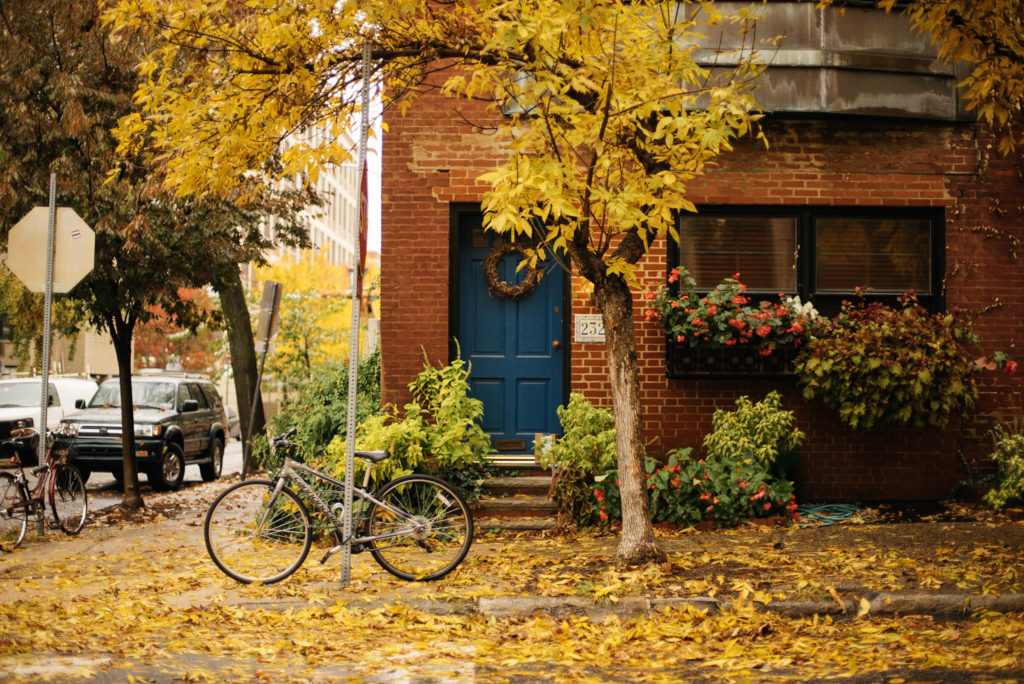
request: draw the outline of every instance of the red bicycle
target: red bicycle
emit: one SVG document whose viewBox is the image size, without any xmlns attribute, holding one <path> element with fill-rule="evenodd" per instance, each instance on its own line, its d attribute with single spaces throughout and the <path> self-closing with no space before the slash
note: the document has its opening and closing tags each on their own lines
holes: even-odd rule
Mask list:
<svg viewBox="0 0 1024 684">
<path fill-rule="evenodd" d="M 54 458 L 52 447 L 53 437 L 48 432 L 45 462 L 28 472 L 39 480 L 32 486 L 18 455 L 18 451 L 25 448 L 39 433 L 31 428 L 22 428 L 11 431 L 11 438 L 0 443 L 3 450 L 9 450 L 12 456 L 9 460 L 0 461 L 0 467 L 16 469 L 13 473 L 0 470 L 0 551 L 11 551 L 21 544 L 26 534 L 30 520 L 37 522 L 41 534 L 46 523 L 45 504 L 48 499 L 55 523 L 65 534 L 76 535 L 83 527 L 87 518 L 88 506 L 84 480 L 75 466 L 66 462 L 66 457 Z"/>
</svg>

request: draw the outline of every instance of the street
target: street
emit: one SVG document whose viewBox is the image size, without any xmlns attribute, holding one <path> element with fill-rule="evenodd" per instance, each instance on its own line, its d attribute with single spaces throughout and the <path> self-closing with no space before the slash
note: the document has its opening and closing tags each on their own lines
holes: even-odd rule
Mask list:
<svg viewBox="0 0 1024 684">
<path fill-rule="evenodd" d="M 110 473 L 96 472 L 91 474 L 87 483 L 87 492 L 90 511 L 98 511 L 117 504 L 122 501 L 121 487 Z M 240 472 L 242 464 L 242 443 L 238 440 L 231 439 L 225 446 L 224 462 L 221 477 Z M 198 466 L 191 465 L 186 468 L 185 477 L 182 487 L 186 488 L 202 481 Z M 152 491 L 144 474 L 140 474 L 140 484 L 144 494 Z"/>
</svg>

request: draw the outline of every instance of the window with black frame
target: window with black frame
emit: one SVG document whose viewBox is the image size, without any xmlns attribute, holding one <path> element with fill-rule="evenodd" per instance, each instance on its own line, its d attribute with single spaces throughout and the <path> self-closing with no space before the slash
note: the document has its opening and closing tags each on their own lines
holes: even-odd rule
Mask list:
<svg viewBox="0 0 1024 684">
<path fill-rule="evenodd" d="M 923 307 L 935 312 L 942 308 L 941 292 L 944 242 L 944 215 L 942 209 L 823 207 L 819 208 L 704 206 L 695 214 L 684 214 L 678 219 L 679 243 L 670 240 L 668 268 L 684 267 L 695 282 L 692 292 L 703 298 L 697 318 L 711 312 L 713 296 L 708 295 L 726 278 L 737 278 L 745 289 L 742 298 L 756 311 L 781 302 L 802 312 L 809 301 L 821 315 L 835 315 L 843 302 L 863 290 L 868 299 L 894 304 L 903 293 L 913 290 Z M 732 330 L 711 325 L 693 332 L 694 314 L 686 309 L 690 324 L 678 322 L 674 313 L 658 314 L 667 332 L 667 373 L 672 377 L 729 376 L 789 376 L 796 345 L 776 342 L 768 328 L 759 328 L 753 336 L 736 315 L 729 325 L 737 325 L 733 340 L 709 340 L 713 335 L 700 336 L 708 330 Z M 672 296 L 684 297 L 684 291 Z"/>
<path fill-rule="evenodd" d="M 725 277 L 738 273 L 751 294 L 769 296 L 785 292 L 813 302 L 818 310 L 828 315 L 838 311 L 842 300 L 854 296 L 858 288 L 865 288 L 869 298 L 895 301 L 902 293 L 913 291 L 925 307 L 933 311 L 941 309 L 941 289 L 944 222 L 942 209 L 799 208 L 730 207 L 701 207 L 697 214 L 686 214 L 679 217 L 679 244 L 670 241 L 669 268 L 682 265 L 693 275 L 699 291 L 711 290 Z"/>
</svg>

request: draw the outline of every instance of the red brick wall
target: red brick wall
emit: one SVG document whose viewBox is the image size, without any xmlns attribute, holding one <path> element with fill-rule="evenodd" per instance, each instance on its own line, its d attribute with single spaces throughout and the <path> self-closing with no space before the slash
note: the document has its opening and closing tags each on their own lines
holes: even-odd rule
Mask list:
<svg viewBox="0 0 1024 684">
<path fill-rule="evenodd" d="M 1024 268 L 1010 253 L 1011 239 L 1024 240 L 1024 186 L 1011 163 L 993 154 L 981 130 L 975 125 L 837 118 L 818 122 L 768 122 L 769 149 L 753 141 L 740 144 L 701 179 L 691 184 L 690 199 L 698 203 L 788 205 L 928 206 L 945 208 L 947 224 L 947 305 L 977 310 L 1000 305 L 979 318 L 976 328 L 987 351 L 1003 349 L 1022 359 L 1020 326 L 1024 319 Z M 968 461 L 981 461 L 989 446 L 984 435 L 997 418 L 1024 415 L 1024 371 L 1013 378 L 991 373 L 984 376 L 978 410 L 945 429 L 882 429 L 852 432 L 822 405 L 805 401 L 794 381 L 666 379 L 664 340 L 655 325 L 643 321 L 639 297 L 635 309 L 645 436 L 652 456 L 681 446 L 699 447 L 715 408 L 729 408 L 740 394 L 759 398 L 773 388 L 781 390 L 807 436 L 801 455 L 797 485 L 801 502 L 938 498 L 947 495 L 962 476 L 957 466 L 961 453 Z M 421 345 L 435 363 L 448 360 L 449 203 L 480 200 L 485 189 L 474 179 L 497 163 L 501 152 L 492 136 L 476 132 L 464 121 L 484 122 L 488 113 L 480 103 L 449 102 L 434 94 L 423 97 L 406 117 L 388 116 L 390 130 L 384 141 L 382 260 L 383 400 L 400 405 L 408 398 L 404 387 L 422 367 Z M 599 405 L 611 405 L 602 345 L 572 343 L 570 391 L 582 392 Z M 640 269 L 642 280 L 653 283 L 665 276 L 667 246 L 664 239 L 655 243 Z M 570 313 L 593 313 L 584 281 L 575 278 Z"/>
</svg>

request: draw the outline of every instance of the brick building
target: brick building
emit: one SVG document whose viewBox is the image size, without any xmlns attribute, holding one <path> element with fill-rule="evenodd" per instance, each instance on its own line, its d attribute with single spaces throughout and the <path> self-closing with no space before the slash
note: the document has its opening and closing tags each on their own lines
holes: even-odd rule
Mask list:
<svg viewBox="0 0 1024 684">
<path fill-rule="evenodd" d="M 759 100 L 770 114 L 763 125 L 772 147 L 745 140 L 688 188 L 701 216 L 734 231 L 738 242 L 760 241 L 785 267 L 759 275 L 765 294 L 784 290 L 811 298 L 819 309 L 829 313 L 893 243 L 879 246 L 878 226 L 895 226 L 899 247 L 919 263 L 913 275 L 887 284 L 891 294 L 913 287 L 934 310 L 995 308 L 981 316 L 975 326 L 986 351 L 1001 349 L 1020 358 L 1024 271 L 1014 248 L 1024 237 L 1024 184 L 1017 161 L 998 156 L 986 130 L 963 112 L 956 96 L 957 69 L 937 62 L 926 39 L 913 36 L 901 16 L 847 7 L 846 13 L 813 10 L 813 3 L 775 3 L 766 23 L 788 26 L 787 41 L 766 74 Z M 404 117 L 390 116 L 383 146 L 382 225 L 382 341 L 383 401 L 401 405 L 407 400 L 406 384 L 421 370 L 423 350 L 436 363 L 453 359 L 457 338 L 464 358 L 472 360 L 474 391 L 485 403 L 485 426 L 499 450 L 530 452 L 533 433 L 559 432 L 553 409 L 578 391 L 602 407 L 611 405 L 604 346 L 587 335 L 588 316 L 595 315 L 583 279 L 549 271 L 532 294 L 514 301 L 489 295 L 481 266 L 498 242 L 480 229 L 479 204 L 487 187 L 475 180 L 503 157 L 498 141 L 478 128 L 499 114 L 485 103 L 448 100 L 432 89 Z M 944 428 L 849 430 L 823 404 L 805 401 L 793 377 L 762 377 L 754 373 L 678 377 L 666 372 L 666 341 L 659 327 L 644 320 L 638 292 L 634 306 L 645 432 L 651 455 L 682 446 L 699 447 L 716 408 L 729 408 L 740 394 L 759 399 L 771 389 L 780 389 L 806 435 L 796 481 L 801 502 L 942 499 L 964 476 L 962 462 L 982 463 L 990 445 L 984 435 L 994 422 L 1024 415 L 1024 382 L 1019 375 L 985 374 L 979 405 Z M 661 239 L 639 265 L 643 282 L 659 282 L 681 258 L 678 248 Z M 843 250 L 863 256 L 853 271 L 833 265 Z M 681 233 L 700 239 L 707 224 L 682 218 Z M 738 250 L 739 267 L 697 277 L 712 282 L 744 267 Z M 866 249 L 844 242 L 854 234 L 864 239 Z M 698 253 L 686 256 L 699 266 L 712 258 Z"/>
</svg>

